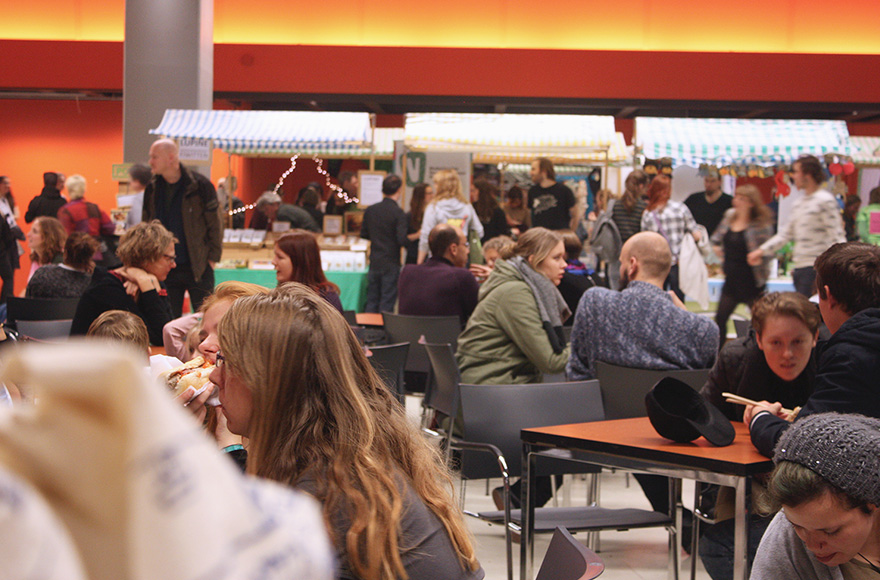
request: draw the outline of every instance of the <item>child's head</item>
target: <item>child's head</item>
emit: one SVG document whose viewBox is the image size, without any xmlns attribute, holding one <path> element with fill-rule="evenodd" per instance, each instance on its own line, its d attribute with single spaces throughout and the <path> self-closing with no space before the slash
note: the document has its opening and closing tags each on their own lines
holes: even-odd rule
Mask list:
<svg viewBox="0 0 880 580">
<path fill-rule="evenodd" d="M 147 328 L 143 320 L 131 312 L 120 310 L 110 310 L 103 313 L 91 323 L 87 333 L 88 337 L 97 337 L 129 344 L 142 351 L 150 352 L 150 341 Z"/>
</svg>

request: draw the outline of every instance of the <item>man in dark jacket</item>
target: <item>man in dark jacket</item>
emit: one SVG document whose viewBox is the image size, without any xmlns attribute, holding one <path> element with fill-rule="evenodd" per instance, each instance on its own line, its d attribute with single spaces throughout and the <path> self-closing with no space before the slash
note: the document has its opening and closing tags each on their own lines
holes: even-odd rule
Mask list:
<svg viewBox="0 0 880 580">
<path fill-rule="evenodd" d="M 855 413 L 880 418 L 880 386 L 877 381 L 880 371 L 880 247 L 858 242 L 834 244 L 816 259 L 815 267 L 820 309 L 824 321 L 832 335 L 830 339 L 817 347 L 818 360 L 814 391 L 797 416 L 826 412 Z M 751 439 L 757 450 L 768 457 L 772 457 L 775 445 L 790 423 L 780 416 L 782 404 L 763 401 L 757 405 L 746 407 L 744 422 L 749 426 Z"/>
<path fill-rule="evenodd" d="M 395 175 L 389 175 L 383 181 L 382 188 L 383 200 L 368 207 L 364 214 L 360 237 L 371 241 L 367 293 L 365 311 L 370 312 L 392 312 L 397 299 L 401 248 L 406 243 L 407 221 L 405 213 L 398 204 L 397 200 L 402 189 L 402 179 Z"/>
<path fill-rule="evenodd" d="M 143 215 L 144 221 L 158 220 L 176 236 L 178 242 L 175 246 L 177 267 L 172 270 L 165 282 L 174 317 L 180 317 L 185 290 L 189 292 L 193 310 L 198 310 L 204 298 L 214 290 L 214 265 L 221 259 L 222 245 L 222 231 L 218 211 L 219 206 L 215 189 L 207 178 L 184 167 L 179 160 L 179 150 L 177 144 L 169 139 L 160 139 L 151 145 L 149 163 L 154 176 L 144 192 Z"/>
<path fill-rule="evenodd" d="M 478 303 L 479 285 L 474 276 L 467 268 L 467 263 L 469 251 L 467 238 L 460 229 L 444 223 L 434 227 L 429 234 L 429 247 L 432 255 L 421 265 L 410 264 L 404 267 L 399 280 L 399 314 L 429 316 L 441 316 L 458 315 L 463 328 Z"/>
<path fill-rule="evenodd" d="M 55 172 L 47 172 L 43 174 L 44 186 L 40 194 L 32 199 L 25 214 L 25 219 L 26 223 L 31 223 L 38 217 L 44 216 L 53 218 L 57 217 L 58 210 L 68 202 L 60 195 L 60 189 L 58 186 L 59 174 Z"/>
</svg>

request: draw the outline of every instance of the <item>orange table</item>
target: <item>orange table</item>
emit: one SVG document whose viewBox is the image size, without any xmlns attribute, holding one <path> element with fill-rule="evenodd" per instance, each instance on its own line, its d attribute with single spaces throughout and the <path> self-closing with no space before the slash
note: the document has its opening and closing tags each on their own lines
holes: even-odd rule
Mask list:
<svg viewBox="0 0 880 580">
<path fill-rule="evenodd" d="M 523 469 L 522 504 L 528 508 L 523 511 L 523 522 L 521 552 L 521 580 L 532 579 L 534 519 L 534 498 L 530 491 L 533 486 L 534 460 L 533 452 L 552 447 L 577 451 L 579 456 L 592 463 L 608 467 L 636 470 L 668 476 L 677 481 L 678 505 L 676 520 L 680 528 L 680 480 L 684 478 L 732 487 L 736 490 L 734 580 L 748 579 L 747 544 L 749 507 L 745 498 L 750 476 L 768 472 L 773 468 L 773 462 L 756 451 L 752 445 L 746 427 L 741 423 L 735 423 L 736 439 L 732 445 L 725 447 L 715 447 L 703 438 L 684 444 L 672 442 L 659 436 L 646 417 L 636 418 L 527 429 L 521 431 L 523 443 Z"/>
<path fill-rule="evenodd" d="M 356 317 L 358 325 L 363 326 L 371 326 L 380 327 L 384 326 L 383 317 L 381 313 L 357 313 Z"/>
</svg>

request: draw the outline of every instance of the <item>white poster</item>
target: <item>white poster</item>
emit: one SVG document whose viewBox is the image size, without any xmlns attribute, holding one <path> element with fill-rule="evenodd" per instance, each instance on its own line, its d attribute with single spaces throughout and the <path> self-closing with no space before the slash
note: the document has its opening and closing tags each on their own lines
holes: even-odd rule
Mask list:
<svg viewBox="0 0 880 580">
<path fill-rule="evenodd" d="M 445 169 L 455 169 L 459 174 L 465 198 L 469 197 L 472 169 L 472 154 L 468 152 L 445 152 L 425 150 L 421 151 L 406 149 L 405 181 L 405 194 L 401 204 L 404 209 L 408 211 L 413 188 L 420 183 L 425 183 L 433 185 L 433 177 L 436 172 Z M 394 173 L 403 177 L 403 171 L 402 166 L 405 147 L 403 141 L 395 141 L 394 152 Z"/>
<path fill-rule="evenodd" d="M 386 175 L 385 171 L 362 171 L 358 171 L 359 195 L 360 201 L 359 208 L 365 208 L 381 201 L 383 197 L 382 190 L 382 185 Z"/>
<path fill-rule="evenodd" d="M 211 165 L 211 155 L 213 147 L 211 139 L 187 138 L 182 137 L 177 140 L 180 149 L 179 156 L 180 161 L 187 165 L 200 164 Z"/>
</svg>

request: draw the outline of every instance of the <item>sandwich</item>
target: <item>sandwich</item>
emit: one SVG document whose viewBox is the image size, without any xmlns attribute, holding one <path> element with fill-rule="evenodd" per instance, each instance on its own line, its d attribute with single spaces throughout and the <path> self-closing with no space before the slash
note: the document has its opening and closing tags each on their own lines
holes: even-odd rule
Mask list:
<svg viewBox="0 0 880 580">
<path fill-rule="evenodd" d="M 202 393 L 209 383 L 209 376 L 216 366 L 201 356 L 197 356 L 192 360 L 159 375 L 164 381 L 166 385 L 172 392 L 173 396 L 177 397 L 189 387 L 193 387 L 196 392 L 194 397 Z"/>
</svg>

